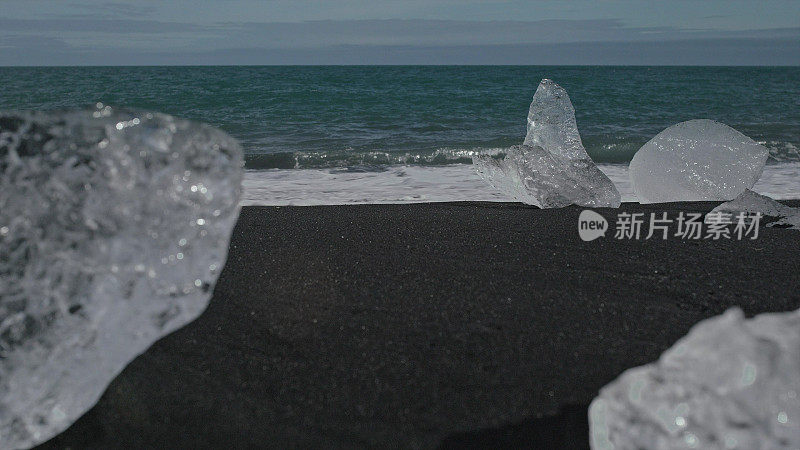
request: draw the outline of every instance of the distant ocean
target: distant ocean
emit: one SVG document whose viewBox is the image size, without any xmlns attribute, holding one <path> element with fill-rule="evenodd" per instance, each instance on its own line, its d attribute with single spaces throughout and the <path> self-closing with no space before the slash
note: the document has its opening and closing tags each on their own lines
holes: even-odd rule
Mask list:
<svg viewBox="0 0 800 450">
<path fill-rule="evenodd" d="M 518 66 L 345 66 L 241 67 L 104 67 L 20 68 L 0 67 L 0 109 L 57 109 L 87 106 L 96 102 L 159 111 L 216 125 L 240 140 L 248 157 L 244 204 L 319 204 L 470 200 L 507 200 L 482 183 L 470 166 L 473 153 L 519 144 L 524 139 L 527 113 L 533 93 L 542 78 L 551 78 L 567 90 L 574 105 L 583 142 L 589 153 L 619 186 L 625 200 L 634 200 L 627 179 L 627 163 L 643 143 L 671 124 L 695 118 L 709 118 L 724 122 L 770 148 L 771 157 L 756 190 L 778 198 L 800 198 L 800 67 L 592 67 Z"/>
</svg>

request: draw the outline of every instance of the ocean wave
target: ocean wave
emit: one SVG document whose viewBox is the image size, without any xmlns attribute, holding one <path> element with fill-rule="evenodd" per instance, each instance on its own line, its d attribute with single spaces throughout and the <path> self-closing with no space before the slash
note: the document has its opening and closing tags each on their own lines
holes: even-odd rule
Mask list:
<svg viewBox="0 0 800 450">
<path fill-rule="evenodd" d="M 790 142 L 772 141 L 758 141 L 759 144 L 766 146 L 769 150 L 771 161 L 782 162 L 796 162 L 800 161 L 800 151 L 797 146 Z"/>
<path fill-rule="evenodd" d="M 339 169 L 351 171 L 381 171 L 387 166 L 405 165 L 420 166 L 438 166 L 456 164 L 471 164 L 473 156 L 479 154 L 502 154 L 506 149 L 502 147 L 475 147 L 473 148 L 443 148 L 435 150 L 400 151 L 367 151 L 353 150 L 307 151 L 267 153 L 251 153 L 246 155 L 246 168 L 252 170 L 285 169 Z M 615 164 L 627 164 L 643 144 L 642 139 L 624 138 L 614 140 L 604 137 L 584 140 L 588 153 L 596 163 Z M 768 163 L 783 162 L 800 162 L 800 152 L 797 146 L 790 142 L 776 141 L 760 141 L 759 143 L 766 146 L 771 154 Z"/>
<path fill-rule="evenodd" d="M 280 169 L 309 169 L 320 168 L 341 169 L 348 168 L 352 169 L 399 165 L 431 166 L 455 164 L 471 164 L 473 155 L 489 151 L 499 151 L 503 149 L 490 149 L 476 148 L 474 149 L 439 149 L 432 151 L 358 151 L 350 150 L 319 152 L 288 152 L 257 154 L 250 154 L 246 156 L 246 168 L 253 170 Z"/>
</svg>

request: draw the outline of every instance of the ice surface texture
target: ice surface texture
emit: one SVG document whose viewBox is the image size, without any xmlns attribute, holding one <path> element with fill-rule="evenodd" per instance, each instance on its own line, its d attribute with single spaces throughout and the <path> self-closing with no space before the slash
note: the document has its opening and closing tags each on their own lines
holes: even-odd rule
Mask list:
<svg viewBox="0 0 800 450">
<path fill-rule="evenodd" d="M 731 201 L 724 203 L 713 209 L 711 213 L 722 213 L 729 214 L 731 218 L 735 223 L 739 214 L 743 213 L 749 217 L 759 212 L 766 220 L 766 226 L 773 227 L 789 228 L 800 230 L 800 208 L 790 207 L 782 204 L 769 197 L 758 194 L 748 189 L 735 199 Z"/>
<path fill-rule="evenodd" d="M 626 371 L 615 381 L 603 388 L 589 408 L 592 449 L 747 449 L 800 449 L 800 312 L 763 314 L 747 320 L 737 307 L 721 315 L 701 322 L 654 363 Z"/>
<path fill-rule="evenodd" d="M 98 109 L 44 113 L 38 112 L 0 113 L 0 448 L 32 447 L 65 429 L 96 402 L 110 381 L 134 358 L 162 336 L 191 321 L 205 309 L 226 256 L 230 235 L 238 213 L 244 160 L 239 145 L 225 133 L 211 127 L 153 113 L 116 110 L 98 104 Z"/>
<path fill-rule="evenodd" d="M 641 203 L 655 203 L 680 201 L 733 200 L 746 189 L 752 188 L 760 176 L 769 154 L 768 149 L 727 125 L 711 120 L 700 119 L 680 123 L 666 129 L 644 145 L 634 156 L 630 164 L 630 176 L 634 191 Z"/>
<path fill-rule="evenodd" d="M 613 183 L 593 162 L 582 145 L 575 118 L 575 111 L 565 90 L 551 80 L 543 79 L 533 98 L 528 117 L 527 135 L 523 144 L 506 150 L 505 154 L 475 156 L 473 161 L 479 175 L 492 186 L 519 201 L 545 208 L 561 207 L 573 204 L 596 207 L 619 207 L 620 195 Z"/>
</svg>

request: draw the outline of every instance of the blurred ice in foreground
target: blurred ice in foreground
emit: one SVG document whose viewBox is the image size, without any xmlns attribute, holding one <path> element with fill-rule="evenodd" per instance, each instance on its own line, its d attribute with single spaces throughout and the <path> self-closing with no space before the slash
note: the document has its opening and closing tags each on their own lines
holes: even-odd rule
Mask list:
<svg viewBox="0 0 800 450">
<path fill-rule="evenodd" d="M 800 448 L 800 312 L 762 314 L 747 320 L 740 309 L 734 308 L 721 315 L 701 322 L 661 356 L 657 362 L 628 370 L 615 381 L 603 388 L 589 409 L 591 447 L 596 450 L 617 449 L 740 449 L 744 450 Z"/>
<path fill-rule="evenodd" d="M 193 320 L 205 309 L 225 260 L 232 228 L 238 216 L 243 166 L 242 153 L 236 141 L 217 129 L 160 114 L 119 110 L 100 105 L 95 109 L 46 113 L 0 113 L 0 372 L 0 448 L 33 447 L 62 431 L 94 405 L 111 380 L 133 359 L 161 337 Z"/>
</svg>

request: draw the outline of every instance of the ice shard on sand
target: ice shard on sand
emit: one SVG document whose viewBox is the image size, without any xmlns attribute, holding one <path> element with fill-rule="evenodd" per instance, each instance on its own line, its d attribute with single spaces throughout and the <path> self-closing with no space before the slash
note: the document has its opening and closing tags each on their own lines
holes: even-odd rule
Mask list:
<svg viewBox="0 0 800 450">
<path fill-rule="evenodd" d="M 633 157 L 629 171 L 633 189 L 640 203 L 657 203 L 682 201 L 731 200 L 752 187 L 760 177 L 769 154 L 768 149 L 727 125 L 711 120 L 699 119 L 680 123 L 665 129 L 644 145 Z"/>
<path fill-rule="evenodd" d="M 472 158 L 478 174 L 488 183 L 516 200 L 544 208 L 562 207 L 573 204 L 594 207 L 619 207 L 620 195 L 613 183 L 594 163 L 584 149 L 577 127 L 574 108 L 565 90 L 549 79 L 543 79 L 533 97 L 528 116 L 527 135 L 522 145 L 511 147 L 501 154 L 495 155 L 483 154 Z"/>
<path fill-rule="evenodd" d="M 99 105 L 95 108 L 75 111 L 0 113 L 0 448 L 31 447 L 64 430 L 95 403 L 111 380 L 134 358 L 162 336 L 191 321 L 205 309 L 226 258 L 230 234 L 238 216 L 243 164 L 242 152 L 235 140 L 215 128 L 155 113 L 121 110 Z"/>
<path fill-rule="evenodd" d="M 752 218 L 759 213 L 768 227 L 787 228 L 800 230 L 800 208 L 792 207 L 784 205 L 768 197 L 749 190 L 746 190 L 734 200 L 722 204 L 713 209 L 710 214 L 706 216 L 706 220 L 712 216 L 719 218 L 721 214 L 727 215 L 728 219 L 735 223 L 740 218 L 744 220 Z"/>
</svg>

